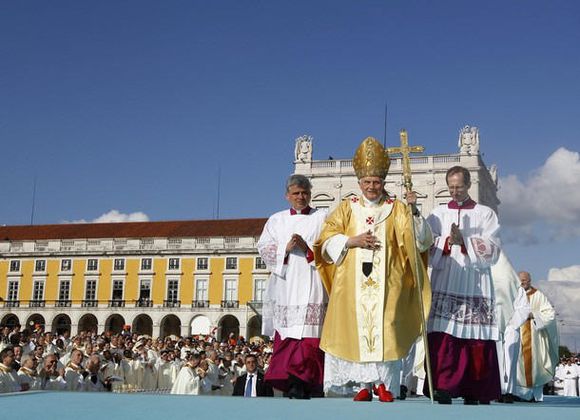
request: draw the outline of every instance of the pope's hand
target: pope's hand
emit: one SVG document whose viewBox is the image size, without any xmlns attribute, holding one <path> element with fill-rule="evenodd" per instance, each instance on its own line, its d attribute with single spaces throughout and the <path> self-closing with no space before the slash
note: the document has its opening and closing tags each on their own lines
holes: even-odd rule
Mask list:
<svg viewBox="0 0 580 420">
<path fill-rule="evenodd" d="M 376 250 L 380 249 L 381 244 L 377 237 L 372 234 L 370 230 L 359 235 L 351 237 L 348 239 L 346 244 L 347 248 L 361 248 L 365 249 Z"/>
<path fill-rule="evenodd" d="M 406 193 L 405 198 L 408 204 L 411 205 L 412 210 L 412 214 L 417 216 L 420 214 L 416 206 L 417 200 L 417 194 L 415 191 L 411 191 Z"/>
<path fill-rule="evenodd" d="M 415 205 L 417 201 L 417 195 L 415 191 L 411 191 L 406 193 L 405 198 L 408 204 Z"/>
</svg>

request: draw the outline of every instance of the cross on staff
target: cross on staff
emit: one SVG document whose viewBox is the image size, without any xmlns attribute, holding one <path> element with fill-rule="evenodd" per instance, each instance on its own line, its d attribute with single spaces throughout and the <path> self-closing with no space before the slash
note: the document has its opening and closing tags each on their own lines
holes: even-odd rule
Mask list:
<svg viewBox="0 0 580 420">
<path fill-rule="evenodd" d="M 403 174 L 403 180 L 407 193 L 412 192 L 412 176 L 409 157 L 411 153 L 421 153 L 425 150 L 423 146 L 409 146 L 407 132 L 403 128 L 400 132 L 401 147 L 386 148 L 387 154 L 399 154 L 402 156 Z M 419 315 L 421 319 L 421 332 L 426 356 L 425 361 L 425 369 L 427 374 L 428 386 L 431 401 L 432 405 L 434 401 L 434 395 L 429 347 L 427 337 L 424 305 L 422 296 L 423 292 L 422 279 L 418 278 L 416 282 L 418 289 L 418 295 L 419 305 L 421 309 Z M 421 272 L 419 266 L 419 254 L 415 245 L 414 249 L 415 269 L 417 276 L 421 277 Z M 415 244 L 415 234 L 414 217 L 410 214 L 411 226 L 411 233 L 413 240 Z M 412 213 L 411 205 L 409 205 L 409 211 Z"/>
<path fill-rule="evenodd" d="M 422 146 L 409 146 L 408 141 L 408 136 L 406 130 L 400 130 L 400 135 L 401 147 L 392 147 L 385 149 L 389 155 L 396 154 L 400 154 L 402 157 L 403 175 L 403 179 L 405 187 L 407 192 L 411 192 L 413 184 L 412 183 L 411 171 L 410 162 L 410 153 L 422 153 L 426 149 Z"/>
</svg>

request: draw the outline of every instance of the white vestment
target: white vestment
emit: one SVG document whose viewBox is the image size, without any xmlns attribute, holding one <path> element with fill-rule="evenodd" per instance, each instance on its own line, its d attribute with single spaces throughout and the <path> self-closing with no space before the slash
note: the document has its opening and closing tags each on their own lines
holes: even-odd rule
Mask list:
<svg viewBox="0 0 580 420">
<path fill-rule="evenodd" d="M 488 207 L 469 200 L 463 208 L 454 208 L 455 202 L 436 207 L 427 220 L 433 232 L 435 242 L 432 248 L 430 262 L 431 270 L 431 284 L 433 296 L 431 310 L 428 323 L 428 332 L 442 332 L 461 339 L 499 340 L 498 316 L 496 312 L 494 287 L 491 276 L 490 267 L 497 262 L 500 254 L 499 224 L 495 212 Z M 448 242 L 453 222 L 458 225 L 464 240 L 466 254 L 462 252 L 462 247 L 456 244 L 449 247 Z M 445 255 L 446 248 L 450 248 L 450 254 Z"/>
<path fill-rule="evenodd" d="M 502 387 L 502 393 L 514 394 L 516 389 L 518 360 L 520 353 L 521 342 L 520 335 L 520 328 L 526 321 L 531 310 L 526 294 L 524 289 L 520 287 L 513 304 L 514 310 L 511 318 L 507 324 L 504 332 L 503 347 L 504 362 L 503 366 Z"/>
<path fill-rule="evenodd" d="M 130 359 L 123 359 L 123 369 L 124 373 L 125 385 L 126 389 L 131 390 L 141 389 L 142 379 L 142 371 L 141 366 L 138 360 Z"/>
<path fill-rule="evenodd" d="M 553 379 L 559 359 L 559 338 L 554 308 L 543 293 L 536 289 L 532 289 L 527 292 L 530 311 L 533 315 L 533 319 L 529 321 L 524 320 L 520 329 L 520 339 L 522 346 L 520 350 L 517 377 L 517 384 L 514 394 L 529 401 L 532 397 L 537 401 L 543 400 L 543 386 Z M 524 326 L 529 322 L 529 331 L 531 340 L 525 341 Z M 526 359 L 530 360 L 529 365 L 526 372 Z M 529 347 L 526 353 L 526 343 Z"/>
<path fill-rule="evenodd" d="M 64 379 L 66 383 L 67 390 L 76 392 L 83 391 L 84 387 L 84 378 L 82 374 L 84 370 L 83 368 L 70 363 L 65 369 L 65 374 Z"/>
<path fill-rule="evenodd" d="M 18 377 L 17 372 L 1 363 L 0 364 L 0 393 L 4 393 L 17 392 L 21 391 L 21 386 Z"/>
<path fill-rule="evenodd" d="M 157 385 L 157 373 L 154 360 L 141 360 L 141 366 L 142 380 L 141 385 L 142 389 L 147 390 L 151 390 L 156 389 Z"/>
<path fill-rule="evenodd" d="M 164 390 L 171 390 L 172 387 L 177 375 L 177 373 L 174 362 L 169 361 L 165 361 L 161 359 L 158 359 L 157 370 L 157 389 Z"/>
<path fill-rule="evenodd" d="M 196 371 L 196 368 L 193 368 L 186 364 L 180 371 L 175 381 L 171 390 L 171 394 L 198 395 L 204 392 L 208 387 L 208 385 L 204 378 L 201 378 Z"/>
<path fill-rule="evenodd" d="M 42 389 L 48 391 L 65 391 L 66 389 L 66 383 L 63 377 L 59 375 L 60 376 L 52 377 L 46 377 L 42 379 Z"/>
<path fill-rule="evenodd" d="M 216 387 L 219 386 L 219 369 L 218 365 L 209 359 L 206 359 L 208 364 L 208 369 L 207 369 L 205 378 L 209 385 L 210 394 L 214 392 L 210 391 L 213 391 L 212 387 Z"/>
<path fill-rule="evenodd" d="M 114 392 L 120 392 L 126 388 L 125 383 L 125 361 L 121 359 L 119 363 L 114 362 L 116 361 L 111 361 L 107 364 L 107 368 L 103 372 L 103 376 L 105 379 L 110 378 L 114 379 L 111 384 L 111 390 Z"/>
<path fill-rule="evenodd" d="M 41 390 L 42 386 L 41 379 L 37 376 L 36 371 L 33 371 L 24 367 L 21 367 L 17 374 L 18 378 L 20 384 L 28 384 L 28 390 Z"/>
<path fill-rule="evenodd" d="M 82 390 L 86 392 L 106 392 L 107 390 L 104 385 L 104 379 L 102 373 L 98 372 L 97 374 L 91 374 L 87 375 L 83 382 L 83 386 Z"/>
<path fill-rule="evenodd" d="M 265 291 L 262 324 L 262 333 L 272 337 L 277 330 L 281 339 L 291 338 L 298 339 L 306 337 L 319 337 L 328 299 L 313 260 L 308 262 L 302 250 L 294 250 L 286 256 L 286 247 L 293 234 L 299 234 L 311 250 L 318 237 L 327 214 L 325 210 L 310 209 L 310 213 L 306 215 L 300 214 L 291 215 L 289 209 L 274 214 L 268 219 L 258 243 L 258 251 L 271 274 Z"/>
<path fill-rule="evenodd" d="M 563 365 L 560 375 L 563 380 L 564 384 L 564 388 L 563 395 L 576 397 L 578 396 L 577 383 L 579 375 L 578 366 L 574 364 L 567 365 Z"/>
<path fill-rule="evenodd" d="M 219 391 L 218 391 L 220 395 L 227 396 L 232 396 L 234 387 L 233 385 L 233 381 L 236 377 L 234 372 L 233 365 L 228 368 L 223 365 L 219 365 L 219 384 L 221 387 Z"/>
<path fill-rule="evenodd" d="M 554 379 L 554 394 L 557 395 L 563 395 L 564 391 L 564 382 L 562 376 L 563 376 L 562 372 L 563 364 L 559 363 L 556 368 Z"/>
<path fill-rule="evenodd" d="M 517 355 L 513 351 L 519 351 L 513 341 L 518 339 L 519 333 L 515 334 L 513 328 L 507 326 L 514 315 L 514 304 L 517 298 L 520 287 L 520 282 L 518 274 L 505 254 L 502 250 L 496 263 L 491 266 L 491 274 L 495 295 L 497 322 L 500 335 L 500 339 L 496 342 L 498 361 L 498 366 L 500 371 L 501 387 L 502 394 L 513 393 L 513 386 L 515 386 L 516 374 L 514 370 L 510 373 L 510 369 L 515 369 L 515 364 L 511 360 L 517 361 Z M 510 384 L 508 392 L 508 381 Z"/>
</svg>

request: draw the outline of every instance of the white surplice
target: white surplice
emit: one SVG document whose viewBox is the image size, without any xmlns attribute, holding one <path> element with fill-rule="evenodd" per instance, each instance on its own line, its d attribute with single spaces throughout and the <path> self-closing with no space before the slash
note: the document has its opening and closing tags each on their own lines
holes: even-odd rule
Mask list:
<svg viewBox="0 0 580 420">
<path fill-rule="evenodd" d="M 164 390 L 171 390 L 177 375 L 177 372 L 174 363 L 170 361 L 166 361 L 160 358 L 157 362 L 157 368 L 156 366 L 157 374 L 157 389 Z"/>
<path fill-rule="evenodd" d="M 309 263 L 301 250 L 294 250 L 286 256 L 286 247 L 293 234 L 299 234 L 311 250 L 320 233 L 326 214 L 325 210 L 310 209 L 310 213 L 291 215 L 289 210 L 277 212 L 268 219 L 258 243 L 258 251 L 271 274 L 264 295 L 262 329 L 264 335 L 273 336 L 276 330 L 282 339 L 291 338 L 319 337 L 328 299 L 313 260 Z"/>
<path fill-rule="evenodd" d="M 427 220 L 431 227 L 435 240 L 430 257 L 431 273 L 431 284 L 433 296 L 428 325 L 428 332 L 443 332 L 461 339 L 498 340 L 499 336 L 498 320 L 495 305 L 495 294 L 491 276 L 490 267 L 497 262 L 500 255 L 499 225 L 496 213 L 489 207 L 468 201 L 475 205 L 456 208 L 452 208 L 452 203 L 435 208 Z M 458 224 L 465 243 L 466 253 L 457 245 L 451 246 L 450 255 L 444 255 L 447 240 L 450 236 L 452 223 Z"/>
<path fill-rule="evenodd" d="M 190 367 L 189 365 L 185 365 L 179 372 L 171 390 L 171 394 L 194 395 L 199 395 L 208 389 L 208 384 L 205 379 L 200 377 L 195 368 Z"/>
</svg>

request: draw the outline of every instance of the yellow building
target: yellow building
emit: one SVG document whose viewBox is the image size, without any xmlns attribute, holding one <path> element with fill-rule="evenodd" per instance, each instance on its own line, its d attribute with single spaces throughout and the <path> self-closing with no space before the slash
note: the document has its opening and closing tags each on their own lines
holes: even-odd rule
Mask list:
<svg viewBox="0 0 580 420">
<path fill-rule="evenodd" d="M 263 293 L 269 273 L 257 253 L 256 244 L 266 220 L 262 219 L 224 220 L 17 226 L 0 226 L 0 325 L 22 324 L 23 328 L 39 324 L 54 332 L 70 331 L 73 335 L 82 330 L 120 332 L 124 325 L 130 325 L 133 331 L 154 336 L 206 334 L 216 329 L 220 340 L 231 332 L 249 337 L 260 334 L 261 325 L 259 313 Z"/>
</svg>

